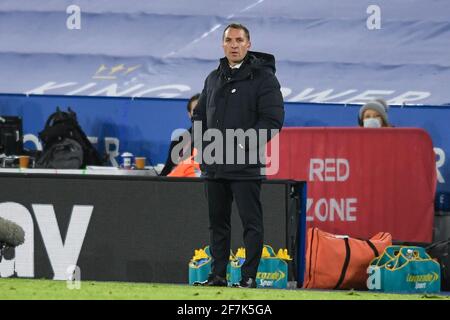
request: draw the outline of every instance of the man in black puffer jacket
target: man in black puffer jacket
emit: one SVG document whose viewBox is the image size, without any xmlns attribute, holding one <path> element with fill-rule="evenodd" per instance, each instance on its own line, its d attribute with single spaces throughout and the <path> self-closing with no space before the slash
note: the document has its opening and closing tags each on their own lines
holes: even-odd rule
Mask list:
<svg viewBox="0 0 450 320">
<path fill-rule="evenodd" d="M 211 243 L 211 252 L 213 259 L 212 270 L 206 285 L 219 286 L 227 286 L 226 273 L 230 250 L 231 234 L 230 220 L 232 200 L 236 201 L 244 230 L 244 242 L 246 250 L 246 259 L 241 269 L 242 279 L 238 286 L 245 287 L 256 287 L 255 280 L 263 246 L 263 217 L 260 199 L 261 180 L 264 179 L 264 161 L 259 155 L 264 152 L 265 144 L 281 129 L 284 119 L 284 107 L 279 83 L 275 75 L 275 59 L 273 55 L 249 51 L 251 44 L 248 28 L 240 24 L 231 24 L 225 28 L 223 35 L 223 45 L 225 57 L 220 60 L 220 66 L 210 73 L 205 82 L 203 90 L 193 116 L 194 146 L 198 151 L 198 157 L 206 183 L 209 211 Z"/>
</svg>

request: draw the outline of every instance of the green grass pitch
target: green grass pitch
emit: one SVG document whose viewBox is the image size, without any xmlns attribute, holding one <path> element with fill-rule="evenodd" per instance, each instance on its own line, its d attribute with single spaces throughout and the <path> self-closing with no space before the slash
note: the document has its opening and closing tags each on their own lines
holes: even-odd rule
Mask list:
<svg viewBox="0 0 450 320">
<path fill-rule="evenodd" d="M 153 300 L 282 300 L 427 300 L 431 299 L 442 300 L 450 300 L 450 296 L 433 294 L 386 294 L 357 291 L 331 291 L 298 289 L 294 290 L 258 289 L 225 288 L 211 287 L 200 287 L 184 285 L 168 284 L 142 283 L 82 281 L 79 289 L 70 289 L 66 281 L 31 279 L 5 278 L 0 280 L 0 300 L 11 299 L 32 300 L 36 299 L 51 300 L 55 299 L 72 300 L 110 300 L 115 299 L 136 300 L 140 299 Z"/>
</svg>

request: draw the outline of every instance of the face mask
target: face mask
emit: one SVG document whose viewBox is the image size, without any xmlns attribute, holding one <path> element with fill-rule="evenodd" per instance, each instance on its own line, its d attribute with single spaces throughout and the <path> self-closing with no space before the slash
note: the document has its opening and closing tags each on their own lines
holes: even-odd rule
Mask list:
<svg viewBox="0 0 450 320">
<path fill-rule="evenodd" d="M 366 128 L 380 128 L 381 126 L 381 121 L 379 119 L 375 118 L 367 118 L 363 120 L 364 126 Z"/>
</svg>

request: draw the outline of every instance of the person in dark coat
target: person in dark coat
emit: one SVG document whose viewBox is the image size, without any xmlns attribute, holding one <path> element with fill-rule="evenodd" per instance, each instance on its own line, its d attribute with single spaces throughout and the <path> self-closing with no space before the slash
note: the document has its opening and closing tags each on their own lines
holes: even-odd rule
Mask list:
<svg viewBox="0 0 450 320">
<path fill-rule="evenodd" d="M 275 75 L 275 58 L 271 54 L 249 51 L 251 45 L 249 30 L 241 24 L 230 24 L 224 29 L 222 45 L 226 56 L 220 60 L 219 67 L 210 73 L 206 80 L 193 116 L 194 146 L 197 150 L 203 150 L 199 154 L 202 172 L 205 178 L 209 212 L 211 251 L 213 259 L 212 270 L 205 285 L 226 286 L 226 269 L 230 255 L 231 232 L 230 221 L 232 200 L 235 200 L 244 229 L 243 239 L 246 250 L 246 259 L 241 268 L 241 276 L 240 287 L 256 287 L 255 280 L 263 246 L 263 215 L 260 198 L 261 180 L 265 178 L 264 171 L 264 162 L 259 155 L 264 150 L 266 142 L 272 138 L 282 127 L 284 119 L 284 105 L 279 83 Z"/>
</svg>

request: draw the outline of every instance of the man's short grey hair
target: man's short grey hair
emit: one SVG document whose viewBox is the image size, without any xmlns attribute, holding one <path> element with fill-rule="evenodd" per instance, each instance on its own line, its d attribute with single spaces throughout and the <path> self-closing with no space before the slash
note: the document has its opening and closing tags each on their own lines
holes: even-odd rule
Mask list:
<svg viewBox="0 0 450 320">
<path fill-rule="evenodd" d="M 250 41 L 250 33 L 248 29 L 244 25 L 237 23 L 231 23 L 224 29 L 223 34 L 223 40 L 225 37 L 225 32 L 230 28 L 243 30 L 246 36 L 248 41 Z"/>
</svg>

